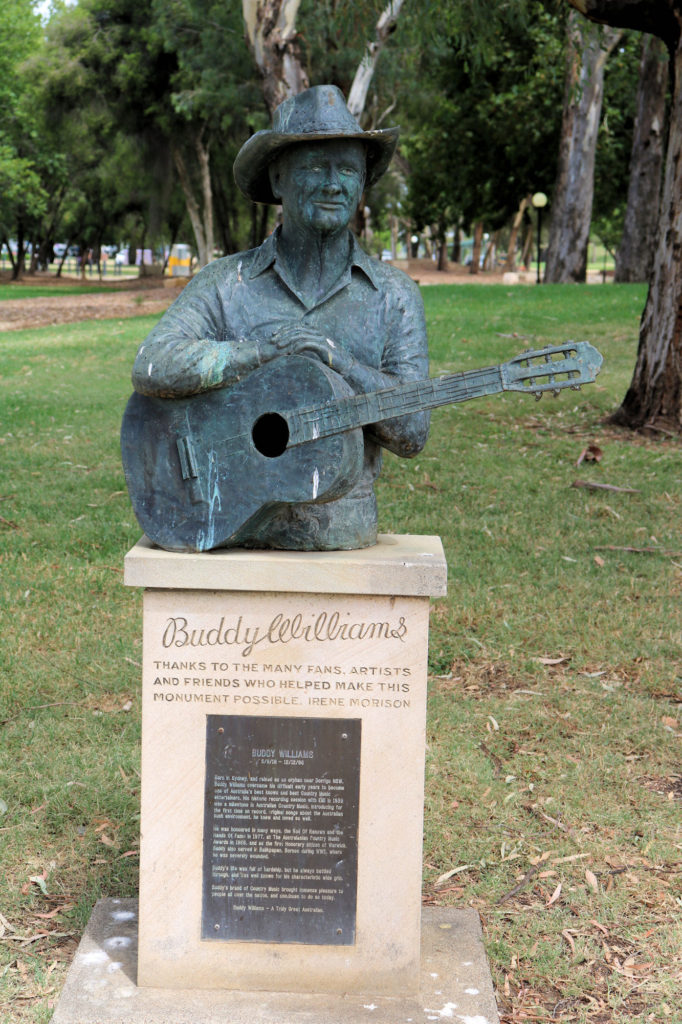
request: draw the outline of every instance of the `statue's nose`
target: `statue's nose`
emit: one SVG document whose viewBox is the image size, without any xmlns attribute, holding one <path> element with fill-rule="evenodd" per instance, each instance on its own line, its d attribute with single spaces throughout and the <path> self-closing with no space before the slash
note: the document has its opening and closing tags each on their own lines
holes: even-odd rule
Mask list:
<svg viewBox="0 0 682 1024">
<path fill-rule="evenodd" d="M 330 167 L 327 172 L 326 178 L 324 186 L 327 192 L 335 194 L 339 193 L 341 190 L 340 176 L 336 168 Z"/>
</svg>

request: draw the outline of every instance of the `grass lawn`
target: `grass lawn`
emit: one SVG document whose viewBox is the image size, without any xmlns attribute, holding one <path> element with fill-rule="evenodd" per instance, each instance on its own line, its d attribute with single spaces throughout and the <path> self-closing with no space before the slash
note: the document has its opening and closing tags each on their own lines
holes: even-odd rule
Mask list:
<svg viewBox="0 0 682 1024">
<path fill-rule="evenodd" d="M 11 300 L 28 300 L 34 298 L 89 294 L 106 292 L 112 290 L 101 284 L 63 284 L 59 283 L 51 285 L 0 284 L 0 301 Z"/>
<path fill-rule="evenodd" d="M 679 1021 L 682 1001 L 680 871 L 682 864 L 680 733 L 682 546 L 679 529 L 682 482 L 679 439 L 631 435 L 606 423 L 632 376 L 644 289 L 638 286 L 512 288 L 468 286 L 424 288 L 434 373 L 498 363 L 524 349 L 571 339 L 592 341 L 606 357 L 598 383 L 551 400 L 508 394 L 435 411 L 426 452 L 411 462 L 387 456 L 378 491 L 382 531 L 441 534 L 449 563 L 449 596 L 432 604 L 431 621 L 424 899 L 431 904 L 474 906 L 481 915 L 501 1013 L 507 1024 L 542 1020 L 589 1024 Z M 122 586 L 122 557 L 140 536 L 125 491 L 118 450 L 118 431 L 136 347 L 156 318 L 144 317 L 4 333 L 0 338 L 0 724 L 0 1022 L 47 1022 L 95 899 L 136 894 L 139 821 L 139 706 L 141 595 Z M 574 486 L 576 482 L 612 485 L 617 491 Z"/>
</svg>

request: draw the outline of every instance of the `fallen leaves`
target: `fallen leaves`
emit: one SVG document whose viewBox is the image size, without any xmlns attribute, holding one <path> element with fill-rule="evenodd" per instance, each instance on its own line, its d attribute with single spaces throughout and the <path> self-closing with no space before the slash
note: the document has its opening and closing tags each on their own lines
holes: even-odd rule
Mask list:
<svg viewBox="0 0 682 1024">
<path fill-rule="evenodd" d="M 562 884 L 563 883 L 559 882 L 551 896 L 545 905 L 546 909 L 552 906 L 559 900 L 562 892 Z"/>
<path fill-rule="evenodd" d="M 603 451 L 596 444 L 589 444 L 583 448 L 576 462 L 576 466 L 580 466 L 584 462 L 600 462 L 603 457 Z"/>
<path fill-rule="evenodd" d="M 595 893 L 599 893 L 599 884 L 597 878 L 594 873 L 590 870 L 586 868 L 585 874 L 585 878 L 588 885 L 591 890 Z"/>
</svg>

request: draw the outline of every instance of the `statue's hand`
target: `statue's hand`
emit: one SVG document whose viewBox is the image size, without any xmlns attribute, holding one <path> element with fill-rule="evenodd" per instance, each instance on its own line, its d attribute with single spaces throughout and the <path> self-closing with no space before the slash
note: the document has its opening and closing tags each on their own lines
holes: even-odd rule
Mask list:
<svg viewBox="0 0 682 1024">
<path fill-rule="evenodd" d="M 272 337 L 269 344 L 277 346 L 278 355 L 291 354 L 312 355 L 344 377 L 349 373 L 355 362 L 354 357 L 330 338 L 319 331 L 300 324 L 287 324 L 276 332 Z"/>
</svg>

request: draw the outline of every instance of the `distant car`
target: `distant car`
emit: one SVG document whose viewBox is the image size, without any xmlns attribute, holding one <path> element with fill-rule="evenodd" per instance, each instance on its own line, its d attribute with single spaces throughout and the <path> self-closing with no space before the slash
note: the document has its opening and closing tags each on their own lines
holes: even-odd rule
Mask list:
<svg viewBox="0 0 682 1024">
<path fill-rule="evenodd" d="M 72 245 L 68 247 L 68 255 L 76 257 L 80 255 L 80 246 L 76 245 Z"/>
</svg>

